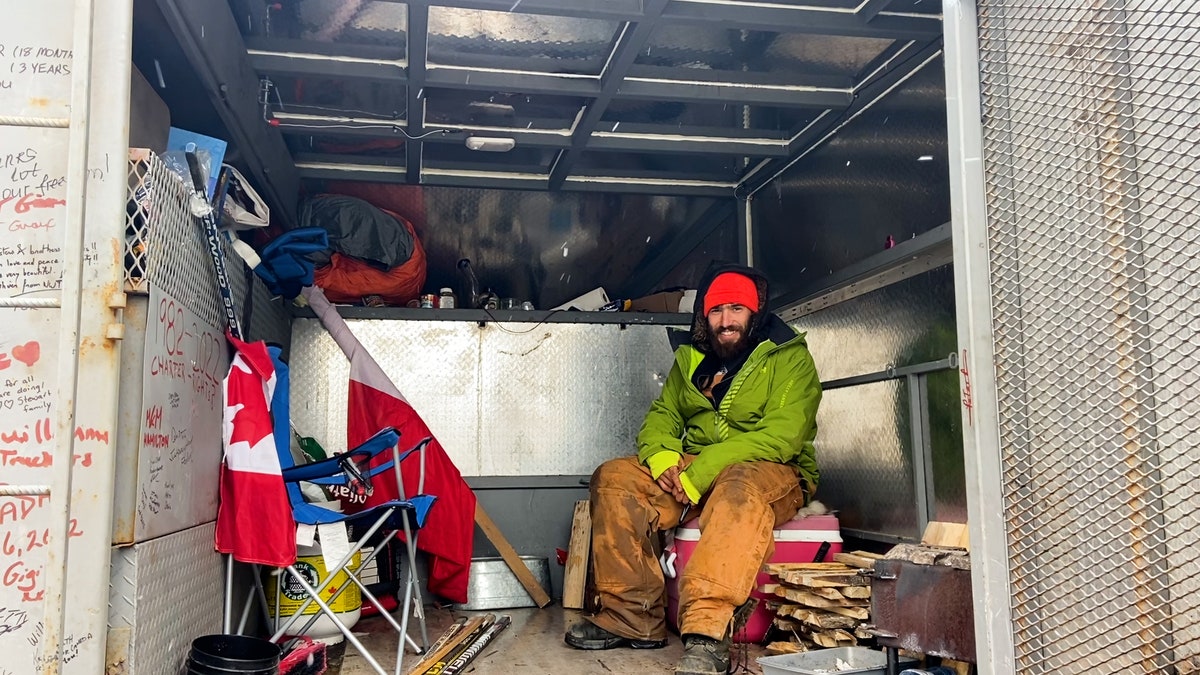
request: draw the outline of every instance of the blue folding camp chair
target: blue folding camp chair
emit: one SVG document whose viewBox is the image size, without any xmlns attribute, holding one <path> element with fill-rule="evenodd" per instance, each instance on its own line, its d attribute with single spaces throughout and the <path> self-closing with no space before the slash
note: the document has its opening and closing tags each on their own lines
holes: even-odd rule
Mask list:
<svg viewBox="0 0 1200 675">
<path fill-rule="evenodd" d="M 315 602 L 321 613 L 312 615 L 292 633 L 301 635 L 323 614 L 334 622 L 340 631 L 379 675 L 387 675 L 383 668 L 329 606 L 352 583 L 358 586 L 363 598 L 378 608 L 379 614 L 401 635 L 397 647 L 395 674 L 400 675 L 406 642 L 420 655 L 428 646 L 428 636 L 416 568 L 416 539 L 437 497 L 423 494 L 425 473 L 424 451 L 432 438 L 426 438 L 405 452 L 399 452 L 399 433 L 393 428 L 384 428 L 356 448 L 310 464 L 296 464 L 290 451 L 288 390 L 289 384 L 288 366 L 282 361 L 277 346 L 269 349 L 275 367 L 277 381 L 272 402 L 276 446 L 295 523 L 314 526 L 335 523 L 350 525 L 355 534 L 349 550 L 336 566 L 328 570 L 324 583 L 315 588 L 293 564 L 282 570 L 308 597 L 288 620 L 275 619 L 276 631 L 271 640 L 276 643 L 303 617 L 306 609 Z M 375 548 L 361 561 L 360 570 L 402 530 L 408 561 L 401 621 L 396 620 L 349 567 L 356 554 L 371 540 Z M 370 494 L 373 478 L 384 472 L 396 481 L 400 497 L 356 513 L 346 514 L 308 502 L 303 495 L 299 484 L 306 482 L 321 486 L 341 488 L 362 494 Z M 417 496 L 406 497 L 400 468 L 403 461 L 415 453 L 421 461 Z M 422 643 L 418 645 L 408 634 L 410 609 L 419 622 Z M 390 449 L 393 459 L 369 469 L 372 458 Z M 266 605 L 260 577 L 256 570 L 255 581 L 260 600 Z M 330 588 L 340 572 L 349 577 L 338 588 Z M 377 541 L 373 539 L 377 533 L 384 533 Z M 243 612 L 241 631 L 247 616 Z"/>
</svg>

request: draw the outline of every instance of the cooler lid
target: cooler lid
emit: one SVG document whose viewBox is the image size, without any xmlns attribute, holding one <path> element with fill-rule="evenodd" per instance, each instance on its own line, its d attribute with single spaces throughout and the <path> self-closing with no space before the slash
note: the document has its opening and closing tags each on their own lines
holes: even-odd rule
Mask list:
<svg viewBox="0 0 1200 675">
<path fill-rule="evenodd" d="M 801 528 L 790 526 L 773 530 L 775 543 L 794 543 L 798 542 L 809 543 L 842 543 L 839 529 Z M 675 537 L 677 541 L 699 541 L 700 533 L 697 520 L 692 520 L 685 525 L 675 529 Z M 792 523 L 801 523 L 804 521 L 792 521 Z"/>
</svg>

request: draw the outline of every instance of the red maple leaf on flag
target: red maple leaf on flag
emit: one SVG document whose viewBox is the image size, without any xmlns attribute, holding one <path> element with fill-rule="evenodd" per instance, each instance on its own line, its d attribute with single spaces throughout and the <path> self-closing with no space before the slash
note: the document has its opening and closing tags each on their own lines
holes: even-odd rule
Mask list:
<svg viewBox="0 0 1200 675">
<path fill-rule="evenodd" d="M 271 418 L 270 413 L 263 400 L 252 400 L 239 404 L 233 419 L 233 427 L 230 438 L 230 444 L 245 442 L 252 448 L 265 437 L 272 434 L 273 430 L 269 422 Z M 254 379 L 247 375 L 252 380 Z"/>
</svg>

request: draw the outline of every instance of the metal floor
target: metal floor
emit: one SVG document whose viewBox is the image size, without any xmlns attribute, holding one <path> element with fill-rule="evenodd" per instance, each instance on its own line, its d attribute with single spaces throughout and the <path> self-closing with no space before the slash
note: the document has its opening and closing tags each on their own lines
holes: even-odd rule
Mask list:
<svg viewBox="0 0 1200 675">
<path fill-rule="evenodd" d="M 682 654 L 682 646 L 678 636 L 672 635 L 668 646 L 660 650 L 619 649 L 603 651 L 579 651 L 564 645 L 563 636 L 566 627 L 578 619 L 579 612 L 553 605 L 544 609 L 493 610 L 496 615 L 508 614 L 513 622 L 463 672 L 484 675 L 496 674 L 515 675 L 609 675 L 631 673 L 672 673 L 676 662 Z M 366 646 L 390 673 L 394 669 L 396 633 L 378 618 L 361 621 L 354 629 Z M 434 640 L 458 617 L 475 615 L 482 612 L 457 612 L 445 609 L 429 609 L 428 616 L 430 641 Z M 347 647 L 341 675 L 372 675 L 373 671 L 352 647 Z M 754 660 L 765 653 L 760 645 L 749 645 L 747 651 L 748 669 L 739 672 L 762 673 Z M 406 668 L 415 665 L 420 658 L 409 653 L 405 657 Z"/>
</svg>

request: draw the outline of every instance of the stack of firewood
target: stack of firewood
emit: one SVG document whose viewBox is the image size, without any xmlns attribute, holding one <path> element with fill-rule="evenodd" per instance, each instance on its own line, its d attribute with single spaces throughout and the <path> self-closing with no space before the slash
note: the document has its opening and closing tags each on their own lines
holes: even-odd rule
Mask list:
<svg viewBox="0 0 1200 675">
<path fill-rule="evenodd" d="M 773 654 L 801 652 L 813 649 L 853 646 L 873 639 L 863 627 L 870 620 L 870 576 L 860 574 L 860 570 L 870 570 L 880 555 L 861 551 L 835 554 L 833 562 L 809 563 L 773 563 L 765 566 L 773 581 L 759 589 L 762 593 L 775 596 L 776 600 L 768 602 L 775 612 L 774 626 L 790 637 L 768 644 L 765 650 Z"/>
</svg>

